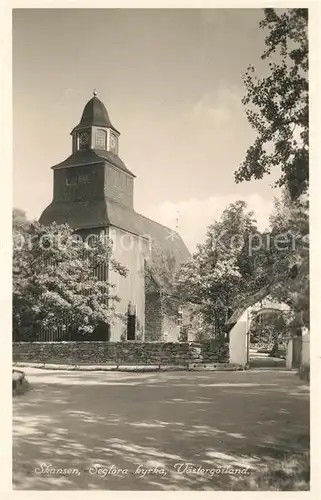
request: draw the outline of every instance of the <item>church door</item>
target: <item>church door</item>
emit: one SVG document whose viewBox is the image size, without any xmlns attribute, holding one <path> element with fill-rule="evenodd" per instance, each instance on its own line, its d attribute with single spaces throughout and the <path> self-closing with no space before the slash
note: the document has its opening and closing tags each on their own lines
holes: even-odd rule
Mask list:
<svg viewBox="0 0 321 500">
<path fill-rule="evenodd" d="M 135 340 L 136 332 L 136 306 L 134 306 L 130 304 L 128 307 L 127 324 L 127 340 Z"/>
</svg>

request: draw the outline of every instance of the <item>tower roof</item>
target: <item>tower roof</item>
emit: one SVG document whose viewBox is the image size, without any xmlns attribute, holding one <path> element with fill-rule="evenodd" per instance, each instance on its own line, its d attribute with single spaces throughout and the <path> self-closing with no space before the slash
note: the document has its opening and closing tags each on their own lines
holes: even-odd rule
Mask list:
<svg viewBox="0 0 321 500">
<path fill-rule="evenodd" d="M 91 126 L 96 126 L 112 128 L 114 130 L 119 133 L 117 129 L 113 126 L 111 122 L 106 108 L 104 104 L 97 98 L 96 91 L 93 92 L 94 95 L 93 98 L 88 101 L 84 108 L 81 119 L 79 123 L 72 131 L 73 132 L 84 127 Z"/>
</svg>

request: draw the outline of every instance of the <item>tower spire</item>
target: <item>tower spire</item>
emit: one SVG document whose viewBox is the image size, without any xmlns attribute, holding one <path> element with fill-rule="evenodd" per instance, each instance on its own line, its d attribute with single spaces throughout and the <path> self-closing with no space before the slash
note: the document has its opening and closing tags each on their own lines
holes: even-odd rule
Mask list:
<svg viewBox="0 0 321 500">
<path fill-rule="evenodd" d="M 87 103 L 84 108 L 81 119 L 78 125 L 72 130 L 72 134 L 79 129 L 82 130 L 86 127 L 97 127 L 110 128 L 119 135 L 119 133 L 115 127 L 112 124 L 109 118 L 106 108 L 102 102 L 98 99 L 97 94 L 97 90 L 93 88 L 93 96 Z"/>
</svg>

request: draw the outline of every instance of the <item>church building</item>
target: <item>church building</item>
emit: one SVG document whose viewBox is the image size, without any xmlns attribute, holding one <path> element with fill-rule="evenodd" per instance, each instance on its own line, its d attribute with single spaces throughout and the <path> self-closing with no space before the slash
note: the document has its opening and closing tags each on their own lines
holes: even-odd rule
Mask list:
<svg viewBox="0 0 321 500">
<path fill-rule="evenodd" d="M 169 272 L 175 272 L 191 255 L 178 233 L 137 213 L 134 208 L 134 187 L 135 175 L 120 158 L 119 132 L 111 123 L 107 110 L 94 91 L 94 96 L 85 105 L 79 124 L 75 126 L 71 132 L 72 142 L 72 154 L 66 159 L 53 167 L 53 200 L 40 216 L 40 223 L 48 225 L 55 221 L 58 224 L 67 223 L 80 234 L 84 236 L 91 234 L 106 234 L 112 241 L 115 260 L 128 267 L 129 274 L 126 278 L 107 270 L 105 278 L 115 285 L 117 294 L 120 298 L 117 308 L 123 317 L 116 319 L 114 323 L 103 329 L 99 339 L 112 341 L 129 340 L 158 341 L 162 340 L 177 341 L 179 336 L 181 318 L 168 315 L 163 307 L 164 291 L 162 284 L 164 265 L 168 265 Z"/>
</svg>

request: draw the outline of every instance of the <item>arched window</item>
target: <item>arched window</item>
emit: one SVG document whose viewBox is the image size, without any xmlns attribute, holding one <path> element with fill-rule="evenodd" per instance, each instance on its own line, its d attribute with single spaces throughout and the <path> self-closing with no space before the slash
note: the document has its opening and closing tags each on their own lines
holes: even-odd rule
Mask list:
<svg viewBox="0 0 321 500">
<path fill-rule="evenodd" d="M 106 131 L 100 129 L 96 131 L 95 146 L 98 149 L 106 150 L 107 139 L 107 135 Z"/>
</svg>

